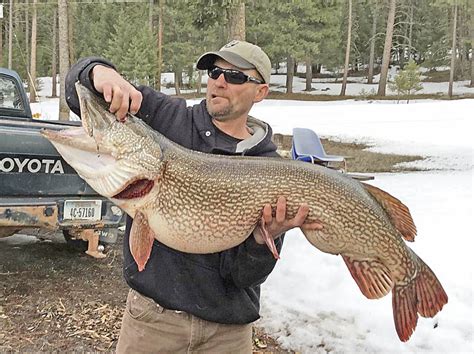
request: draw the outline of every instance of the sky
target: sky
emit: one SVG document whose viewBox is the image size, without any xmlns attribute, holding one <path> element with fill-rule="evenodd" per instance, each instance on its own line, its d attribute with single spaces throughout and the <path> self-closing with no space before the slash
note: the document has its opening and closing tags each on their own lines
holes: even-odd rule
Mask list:
<svg viewBox="0 0 474 354">
<path fill-rule="evenodd" d="M 254 106 L 251 115 L 268 122 L 276 133 L 290 134 L 294 127 L 310 128 L 323 137 L 338 141 L 366 143 L 371 151 L 424 156 L 423 161 L 407 163 L 423 170 L 419 172 L 387 173 L 376 174 L 372 184 L 392 194 L 408 206 L 418 230 L 416 240 L 409 245 L 433 270 L 448 294 L 449 302 L 434 318 L 420 318 L 416 330 L 408 342 L 400 343 L 394 327 L 390 294 L 379 300 L 368 300 L 359 291 L 341 257 L 323 253 L 309 244 L 299 230 L 288 231 L 278 264 L 262 287 L 261 319 L 257 322 L 285 348 L 296 350 L 302 353 L 354 353 L 474 353 L 473 272 L 473 233 L 471 225 L 473 218 L 473 165 L 474 99 L 459 100 L 416 100 L 411 102 L 350 100 L 346 101 L 314 102 L 266 100 Z M 42 98 L 41 103 L 33 105 L 33 113 L 38 112 L 44 119 L 57 119 L 58 106 L 57 99 Z M 348 85 L 348 93 L 367 90 L 367 85 L 356 83 Z M 456 83 L 455 92 L 474 93 L 465 83 Z M 44 81 L 42 95 L 49 95 L 51 82 Z M 430 92 L 435 85 L 424 84 L 424 92 Z M 443 92 L 447 91 L 447 83 L 437 83 Z M 277 75 L 273 79 L 276 85 L 282 78 Z M 294 91 L 301 90 L 305 86 L 297 84 Z M 350 170 L 357 171 L 357 166 L 350 166 Z"/>
</svg>

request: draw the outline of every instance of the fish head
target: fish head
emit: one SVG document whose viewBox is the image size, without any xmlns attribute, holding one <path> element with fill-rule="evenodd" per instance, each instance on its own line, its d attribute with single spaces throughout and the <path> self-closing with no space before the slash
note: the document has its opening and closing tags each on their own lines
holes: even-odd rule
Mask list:
<svg viewBox="0 0 474 354">
<path fill-rule="evenodd" d="M 134 216 L 135 211 L 150 201 L 156 195 L 163 164 L 163 155 L 155 132 L 142 121 L 130 114 L 124 122 L 117 121 L 115 115 L 109 112 L 105 101 L 77 82 L 76 87 L 80 104 L 82 127 L 78 127 L 61 130 L 43 130 L 42 133 L 54 146 L 67 163 L 75 169 L 79 176 L 85 180 L 97 193 L 110 199 L 130 215 Z"/>
</svg>

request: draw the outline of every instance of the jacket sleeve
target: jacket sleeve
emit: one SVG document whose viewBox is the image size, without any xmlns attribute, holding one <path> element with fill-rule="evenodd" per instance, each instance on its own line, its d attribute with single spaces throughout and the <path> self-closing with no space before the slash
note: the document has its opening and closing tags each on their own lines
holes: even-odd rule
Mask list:
<svg viewBox="0 0 474 354">
<path fill-rule="evenodd" d="M 171 97 L 165 94 L 158 92 L 147 86 L 138 86 L 137 89 L 142 93 L 143 99 L 140 109 L 136 116 L 144 121 L 153 128 L 173 140 L 178 138 L 174 136 L 168 136 L 175 132 L 183 132 L 182 128 L 187 115 L 186 101 L 184 99 Z M 92 69 L 97 65 L 103 65 L 111 68 L 116 69 L 112 63 L 105 59 L 98 57 L 87 57 L 80 60 L 72 66 L 67 75 L 65 80 L 66 100 L 71 110 L 75 113 L 80 116 L 80 111 L 79 100 L 75 88 L 75 83 L 78 81 L 83 85 L 98 95 L 101 95 L 95 88 L 90 76 Z"/>
<path fill-rule="evenodd" d="M 87 57 L 81 59 L 71 67 L 65 79 L 65 91 L 66 101 L 70 109 L 76 114 L 80 116 L 80 110 L 79 101 L 74 84 L 79 81 L 83 85 L 100 96 L 100 93 L 95 90 L 93 83 L 90 77 L 90 74 L 93 68 L 97 65 L 103 65 L 115 69 L 115 66 L 107 60 L 99 57 Z"/>
<path fill-rule="evenodd" d="M 227 281 L 232 281 L 238 288 L 246 288 L 262 284 L 266 279 L 276 265 L 276 260 L 266 245 L 258 244 L 255 240 L 252 233 L 243 243 L 231 249 L 221 252 L 220 268 L 221 276 Z M 284 234 L 275 240 L 275 244 L 279 252 L 281 251 L 284 237 Z"/>
</svg>

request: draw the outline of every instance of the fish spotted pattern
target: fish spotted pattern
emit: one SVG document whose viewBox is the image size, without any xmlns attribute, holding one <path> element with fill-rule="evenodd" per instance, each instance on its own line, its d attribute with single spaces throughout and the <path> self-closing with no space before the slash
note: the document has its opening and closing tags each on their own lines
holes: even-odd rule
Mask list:
<svg viewBox="0 0 474 354">
<path fill-rule="evenodd" d="M 312 164 L 273 158 L 268 159 L 236 156 L 220 156 L 191 151 L 173 143 L 131 114 L 125 122 L 119 122 L 107 110 L 104 102 L 79 84 L 77 88 L 80 99 L 83 128 L 42 132 L 55 146 L 69 164 L 99 193 L 109 198 L 134 218 L 130 240 L 130 248 L 140 271 L 145 267 L 155 238 L 168 246 L 184 252 L 197 253 L 212 253 L 233 247 L 244 241 L 259 223 L 264 205 L 270 203 L 275 210 L 277 198 L 283 195 L 287 201 L 287 217 L 294 217 L 301 203 L 307 203 L 310 209 L 307 221 L 323 223 L 323 230 L 303 232 L 310 243 L 323 252 L 341 256 L 362 293 L 369 299 L 381 298 L 391 291 L 395 327 L 400 340 L 407 341 L 416 327 L 418 316 L 434 317 L 448 301 L 447 295 L 433 272 L 404 242 L 414 240 L 416 229 L 407 207 L 397 199 L 376 187 L 353 180 L 336 171 Z"/>
</svg>

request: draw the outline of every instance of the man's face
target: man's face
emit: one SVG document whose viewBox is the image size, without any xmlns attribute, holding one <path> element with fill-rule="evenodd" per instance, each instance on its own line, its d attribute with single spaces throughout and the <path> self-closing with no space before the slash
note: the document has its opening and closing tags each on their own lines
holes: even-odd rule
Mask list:
<svg viewBox="0 0 474 354">
<path fill-rule="evenodd" d="M 247 115 L 254 103 L 262 100 L 266 95 L 266 89 L 261 86 L 268 86 L 264 84 L 257 84 L 249 82 L 242 84 L 231 84 L 226 82 L 223 73 L 215 80 L 209 77 L 207 83 L 207 90 L 206 97 L 207 109 L 209 113 L 215 120 L 222 121 L 227 121 Z M 221 59 L 217 59 L 214 65 L 224 69 L 232 69 L 239 70 L 250 76 L 259 78 L 257 71 L 253 69 L 247 70 L 242 70 Z M 265 89 L 265 95 L 261 96 L 261 89 Z"/>
</svg>

